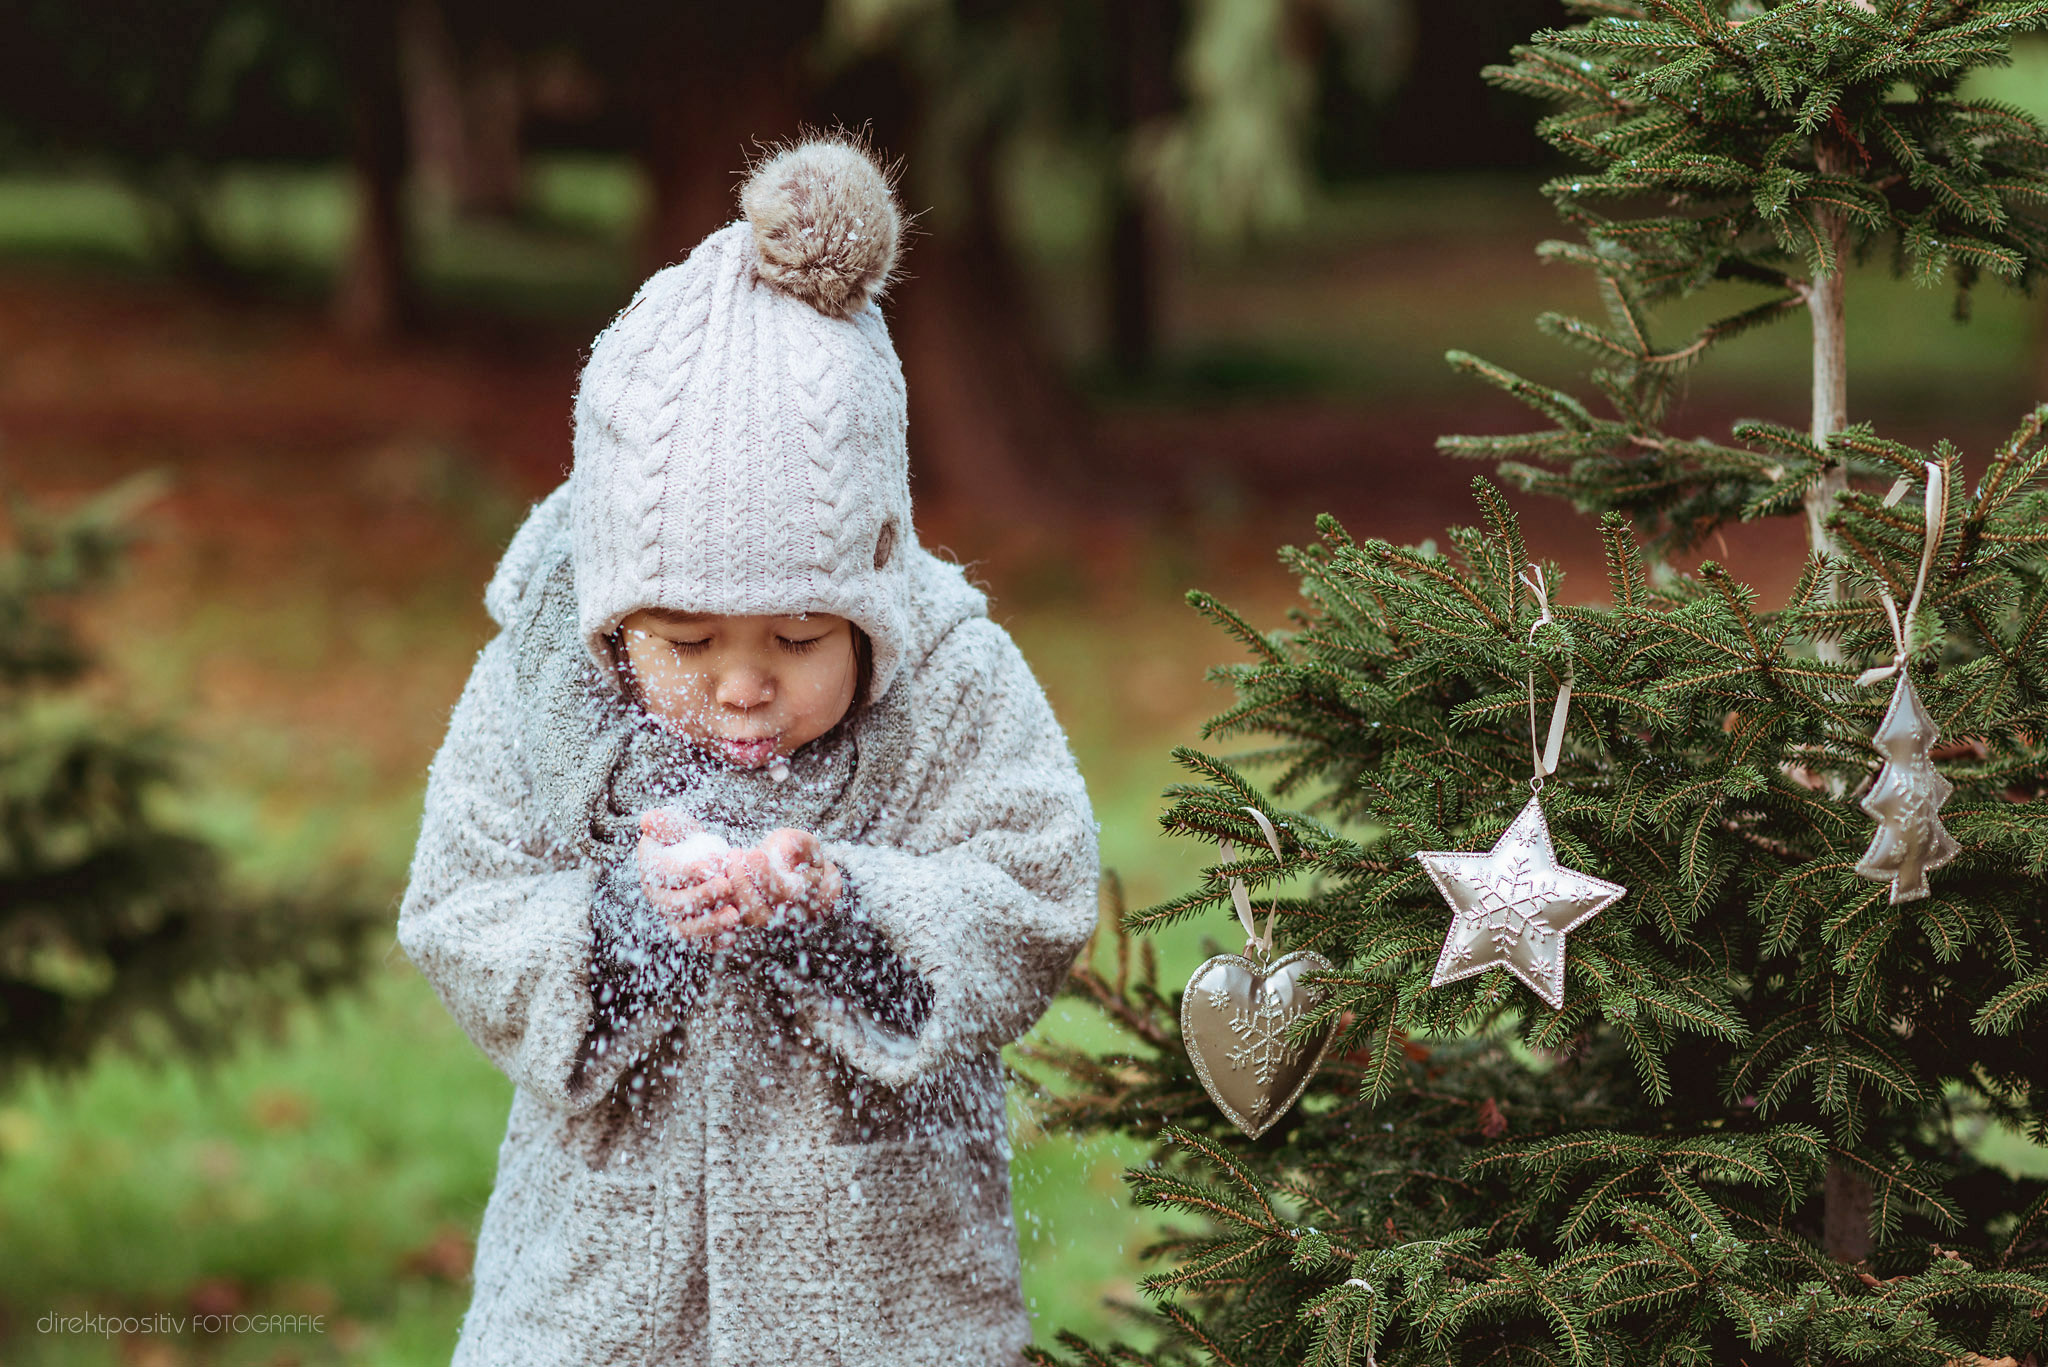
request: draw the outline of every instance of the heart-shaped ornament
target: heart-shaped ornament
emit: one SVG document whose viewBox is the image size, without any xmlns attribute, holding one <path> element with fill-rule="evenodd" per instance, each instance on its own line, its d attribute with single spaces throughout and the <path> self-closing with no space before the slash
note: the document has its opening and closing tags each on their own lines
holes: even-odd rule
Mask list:
<svg viewBox="0 0 2048 1367">
<path fill-rule="evenodd" d="M 1291 1027 L 1321 999 L 1321 990 L 1306 979 L 1335 971 L 1323 955 L 1298 949 L 1264 965 L 1240 954 L 1220 955 L 1205 961 L 1190 978 L 1181 1006 L 1181 1026 L 1189 1057 L 1206 1091 L 1226 1117 L 1250 1138 L 1257 1139 L 1292 1106 L 1321 1064 L 1334 1036 L 1336 1021 L 1330 1021 L 1319 1032 L 1295 1043 L 1288 1039 Z"/>
</svg>

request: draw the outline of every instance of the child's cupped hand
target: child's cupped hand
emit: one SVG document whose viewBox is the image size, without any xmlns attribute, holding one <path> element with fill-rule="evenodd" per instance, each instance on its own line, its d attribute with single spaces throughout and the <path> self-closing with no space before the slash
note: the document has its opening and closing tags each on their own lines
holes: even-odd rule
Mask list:
<svg viewBox="0 0 2048 1367">
<path fill-rule="evenodd" d="M 818 919 L 830 913 L 840 894 L 843 879 L 813 833 L 788 827 L 771 832 L 756 847 L 734 848 L 676 808 L 656 808 L 641 813 L 638 853 L 641 886 L 679 939 L 709 939 L 716 948 L 731 944 L 741 929 L 792 920 Z"/>
</svg>

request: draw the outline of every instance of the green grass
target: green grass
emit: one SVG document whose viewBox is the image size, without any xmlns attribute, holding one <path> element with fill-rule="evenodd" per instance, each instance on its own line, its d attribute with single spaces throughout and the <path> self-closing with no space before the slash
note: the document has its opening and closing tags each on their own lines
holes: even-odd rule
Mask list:
<svg viewBox="0 0 2048 1367">
<path fill-rule="evenodd" d="M 124 183 L 105 173 L 83 170 L 37 174 L 15 173 L 0 183 L 0 248 L 12 257 L 70 259 L 84 262 L 141 265 L 148 260 L 154 246 L 143 207 Z"/>
<path fill-rule="evenodd" d="M 469 1231 L 488 1194 L 498 1135 L 479 1121 L 504 1111 L 510 1088 L 447 1026 L 445 1013 L 418 977 L 403 967 L 379 972 L 367 993 L 299 1013 L 282 1040 L 249 1043 L 212 1071 L 108 1059 L 72 1084 L 31 1083 L 0 1111 L 0 1262 L 7 1266 L 8 1361 L 115 1361 L 78 1339 L 34 1334 L 34 1321 L 46 1313 L 189 1314 L 196 1308 L 323 1315 L 329 1332 L 287 1344 L 265 1335 L 227 1337 L 219 1362 L 271 1361 L 279 1348 L 305 1354 L 305 1361 L 444 1362 L 466 1291 L 420 1254 L 438 1236 Z"/>
<path fill-rule="evenodd" d="M 362 994 L 297 1011 L 279 1038 L 252 1038 L 212 1070 L 108 1058 L 72 1081 L 31 1083 L 0 1099 L 0 1362 L 38 1366 L 127 1362 L 136 1346 L 35 1330 L 43 1314 L 181 1315 L 207 1304 L 326 1316 L 322 1334 L 165 1337 L 163 1361 L 425 1364 L 446 1362 L 469 1290 L 445 1250 L 472 1236 L 489 1193 L 510 1090 L 394 948 Z M 393 589 L 355 552 L 363 532 L 350 521 L 300 527 L 290 563 L 254 572 L 241 564 L 237 528 L 202 528 L 162 571 L 135 577 L 121 600 L 141 607 L 153 630 L 109 637 L 112 663 L 138 707 L 184 719 L 195 740 L 193 783 L 166 812 L 227 847 L 242 878 L 269 885 L 346 860 L 396 904 L 417 823 L 424 764 L 485 625 L 474 600 L 520 503 L 473 469 L 435 473 L 429 461 L 422 499 L 446 524 L 442 558 Z M 1222 695 L 1200 680 L 1204 663 L 1232 657 L 1229 643 L 1186 610 L 1165 573 L 1114 610 L 1060 584 L 998 598 L 1069 730 L 1101 822 L 1105 857 L 1142 904 L 1184 887 L 1204 852 L 1157 834 L 1158 791 L 1176 776 L 1166 753 Z M 1027 1295 L 1044 1338 L 1059 1328 L 1121 1333 L 1112 1301 L 1136 1301 L 1137 1251 L 1158 1234 L 1158 1221 L 1129 1207 L 1119 1173 L 1143 1154 L 1131 1143 L 1043 1134 L 1020 1093 L 1014 1182 Z M 1060 1001 L 1040 1028 L 1061 1041 L 1104 1048 L 1113 1032 L 1091 1008 Z M 1163 938 L 1164 977 L 1184 976 L 1200 958 L 1204 933 L 1231 938 L 1223 920 Z M 248 703 L 222 705 L 223 667 L 228 679 Z"/>
</svg>

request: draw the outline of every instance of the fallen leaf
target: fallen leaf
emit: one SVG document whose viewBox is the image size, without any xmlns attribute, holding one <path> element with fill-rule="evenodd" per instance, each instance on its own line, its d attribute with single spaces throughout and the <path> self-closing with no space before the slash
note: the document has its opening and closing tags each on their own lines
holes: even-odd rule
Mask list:
<svg viewBox="0 0 2048 1367">
<path fill-rule="evenodd" d="M 401 1262 L 401 1269 L 411 1275 L 422 1276 L 458 1284 L 469 1276 L 473 1260 L 473 1246 L 464 1231 L 452 1226 L 444 1226 L 428 1242 L 405 1255 Z"/>
<path fill-rule="evenodd" d="M 191 1312 L 197 1316 L 229 1316 L 241 1312 L 248 1303 L 244 1288 L 230 1278 L 216 1278 L 205 1279 L 187 1290 L 186 1300 Z"/>
<path fill-rule="evenodd" d="M 297 1131 L 305 1128 L 311 1120 L 312 1110 L 310 1102 L 299 1093 L 283 1088 L 263 1088 L 252 1095 L 247 1106 L 249 1117 L 261 1128 L 272 1131 Z"/>
</svg>

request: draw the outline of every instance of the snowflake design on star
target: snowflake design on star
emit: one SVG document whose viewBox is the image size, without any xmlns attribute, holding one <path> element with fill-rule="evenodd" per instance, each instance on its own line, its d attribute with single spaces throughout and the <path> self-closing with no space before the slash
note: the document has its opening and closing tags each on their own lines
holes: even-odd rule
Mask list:
<svg viewBox="0 0 2048 1367">
<path fill-rule="evenodd" d="M 1560 865 L 1538 799 L 1533 797 L 1492 848 L 1486 851 L 1423 851 L 1416 854 L 1454 914 L 1430 985 L 1438 986 L 1500 967 L 1508 969 L 1555 1010 L 1563 1007 L 1566 934 L 1627 893 L 1625 887 Z"/>
</svg>

